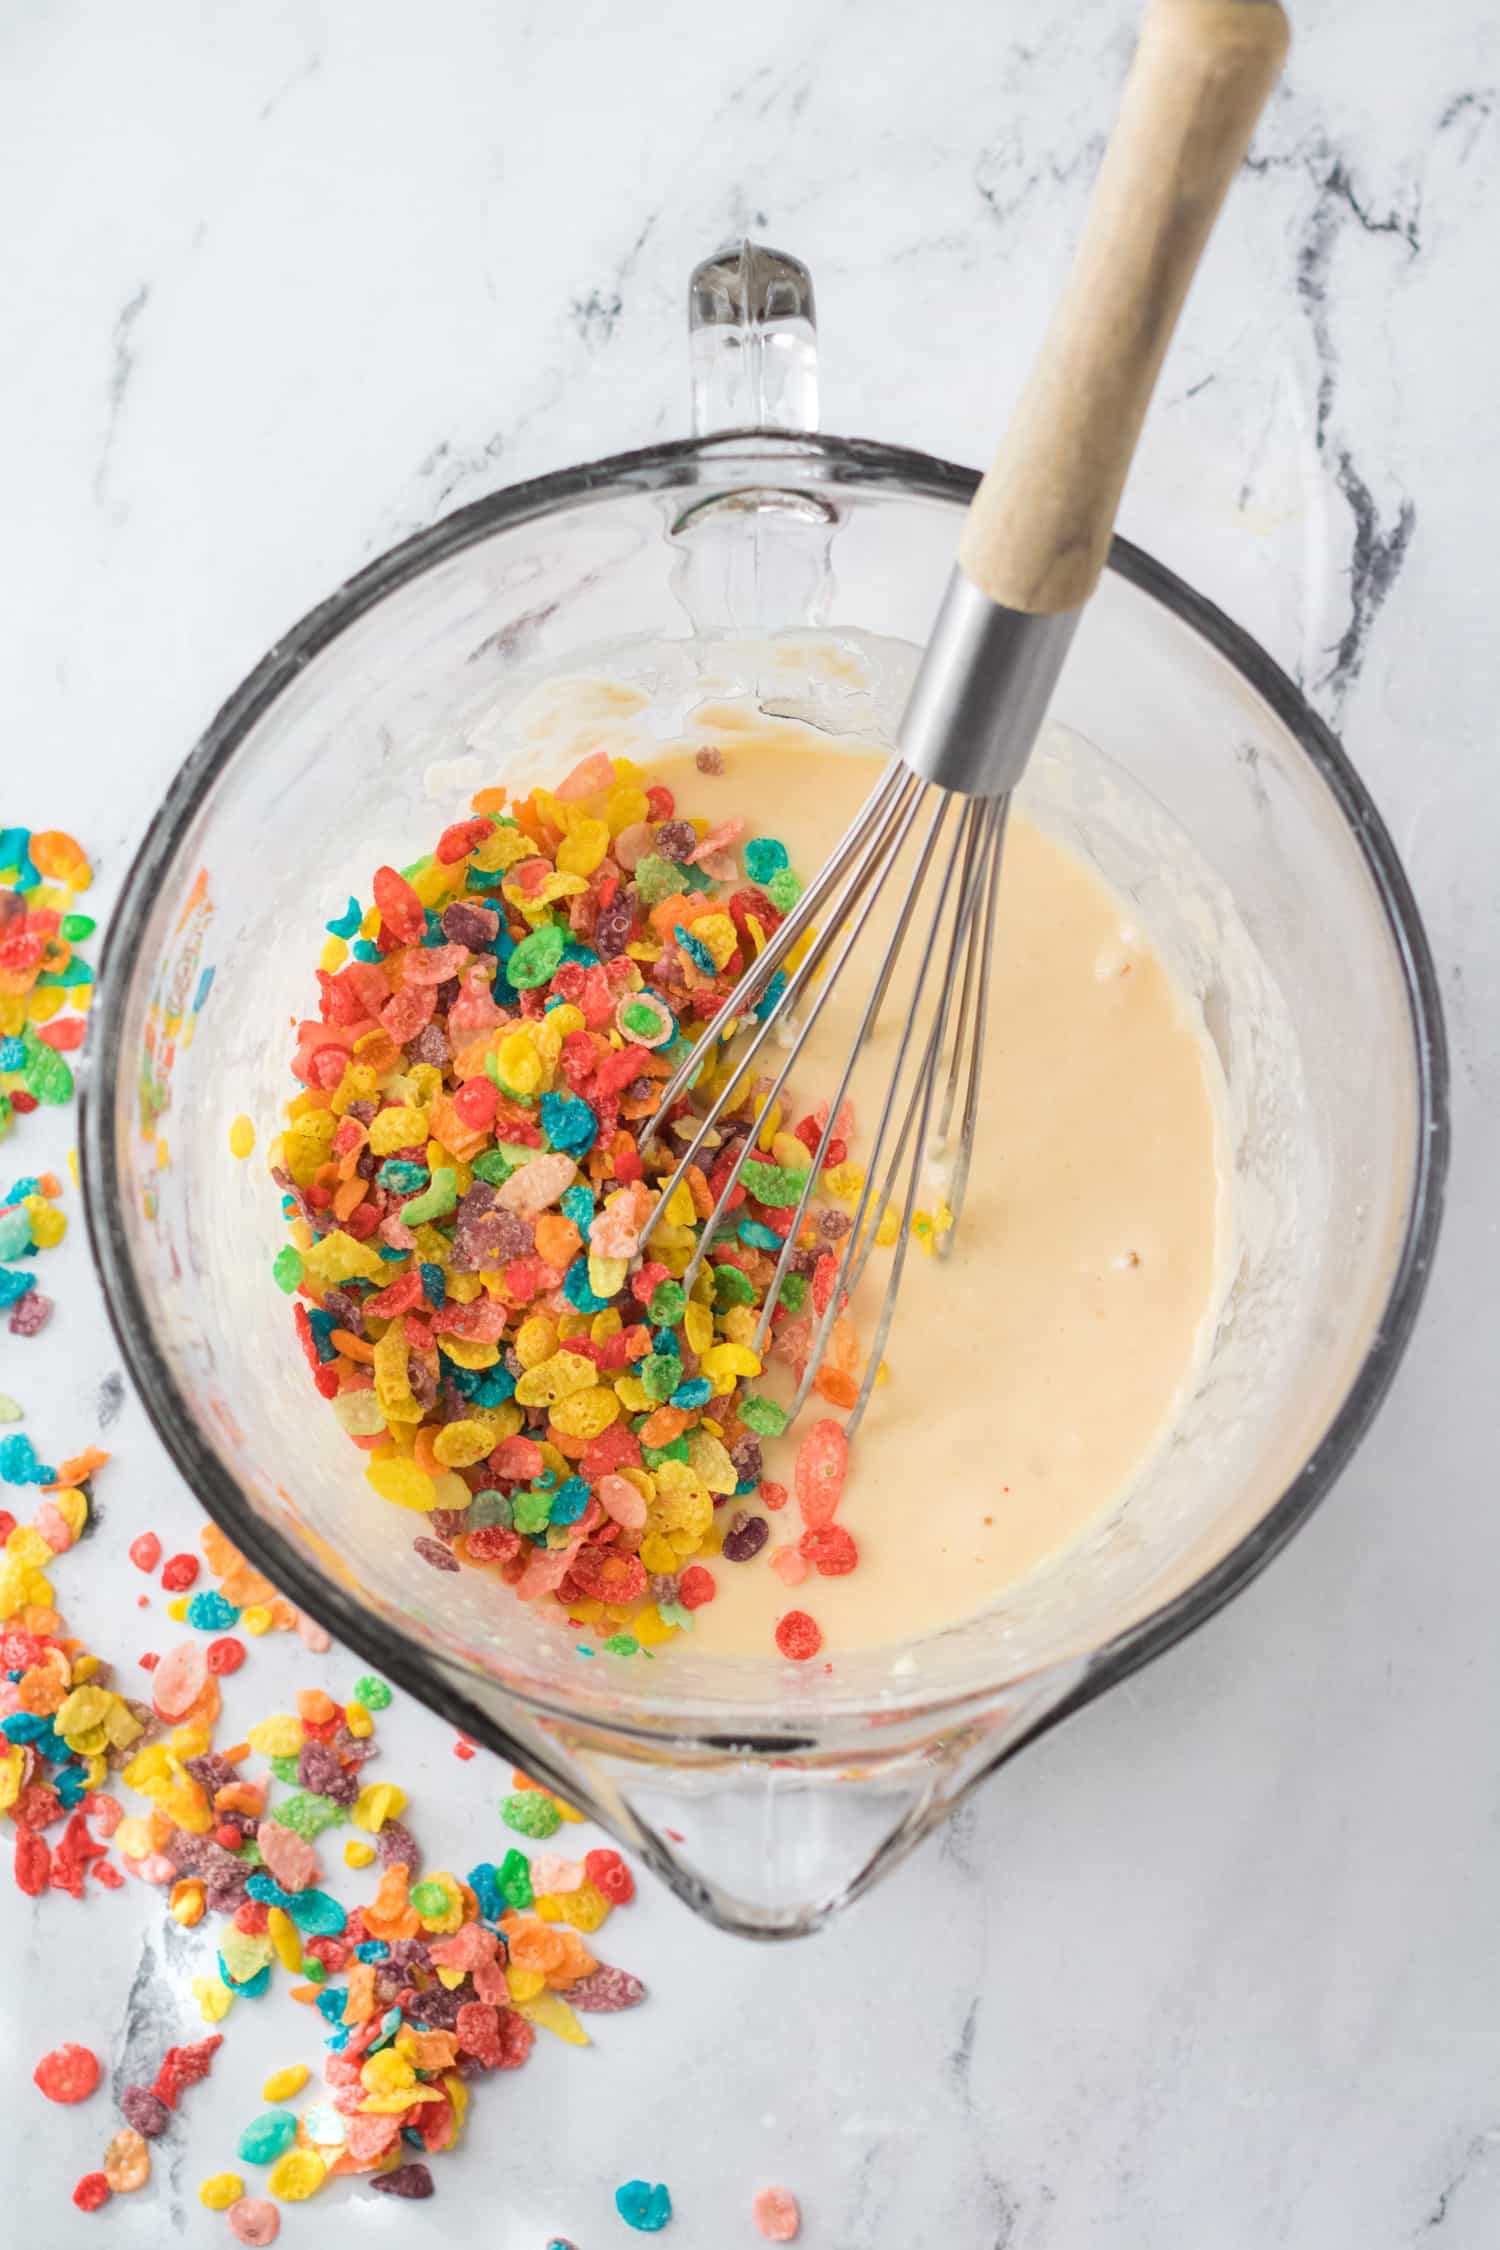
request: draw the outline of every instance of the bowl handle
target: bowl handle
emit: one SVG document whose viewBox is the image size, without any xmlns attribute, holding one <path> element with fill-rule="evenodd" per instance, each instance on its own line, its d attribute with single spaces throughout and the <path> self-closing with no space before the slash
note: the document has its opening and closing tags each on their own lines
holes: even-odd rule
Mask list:
<svg viewBox="0 0 1500 2250">
<path fill-rule="evenodd" d="M 809 434 L 818 428 L 816 319 L 812 278 L 798 259 L 746 239 L 727 246 L 697 266 L 690 279 L 688 313 L 693 430 L 699 438 L 745 428 Z"/>
</svg>

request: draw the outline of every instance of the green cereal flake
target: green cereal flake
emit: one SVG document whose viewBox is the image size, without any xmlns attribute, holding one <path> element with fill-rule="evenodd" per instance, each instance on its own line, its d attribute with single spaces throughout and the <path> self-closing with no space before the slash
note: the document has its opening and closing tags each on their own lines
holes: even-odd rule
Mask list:
<svg viewBox="0 0 1500 2250">
<path fill-rule="evenodd" d="M 737 1408 L 740 1419 L 746 1427 L 760 1435 L 777 1436 L 786 1428 L 787 1414 L 783 1407 L 773 1400 L 758 1394 L 747 1394 L 739 1400 Z"/>
<path fill-rule="evenodd" d="M 779 912 L 786 913 L 794 906 L 801 895 L 803 888 L 800 878 L 789 868 L 783 868 L 772 875 L 765 887 L 767 896 Z"/>
<path fill-rule="evenodd" d="M 304 1267 L 302 1256 L 292 1244 L 286 1244 L 278 1252 L 272 1264 L 272 1275 L 277 1285 L 284 1293 L 289 1295 L 295 1292 L 303 1277 Z"/>
<path fill-rule="evenodd" d="M 754 1304 L 755 1290 L 747 1275 L 734 1265 L 722 1264 L 714 1271 L 714 1286 L 716 1301 L 720 1307 L 738 1304 Z"/>
<path fill-rule="evenodd" d="M 807 1177 L 807 1172 L 751 1159 L 745 1163 L 741 1175 L 741 1182 L 750 1196 L 768 1208 L 790 1208 L 800 1200 Z"/>
<path fill-rule="evenodd" d="M 403 1223 L 410 1226 L 431 1222 L 448 1215 L 455 1209 L 458 1201 L 456 1168 L 449 1166 L 439 1166 L 432 1171 L 430 1184 L 424 1193 L 413 1198 L 403 1206 L 400 1215 Z"/>
<path fill-rule="evenodd" d="M 349 1812 L 328 1797 L 309 1791 L 301 1791 L 275 1807 L 272 1818 L 310 1843 L 325 1830 L 346 1823 Z"/>
<path fill-rule="evenodd" d="M 352 1697 L 370 1711 L 385 1710 L 393 1701 L 393 1691 L 389 1685 L 375 1675 L 364 1675 L 355 1682 Z"/>
<path fill-rule="evenodd" d="M 778 1302 L 794 1315 L 800 1314 L 806 1303 L 808 1291 L 808 1281 L 805 1276 L 789 1272 L 783 1279 L 778 1296 Z"/>
<path fill-rule="evenodd" d="M 497 1148 L 480 1152 L 471 1161 L 470 1168 L 474 1177 L 494 1186 L 501 1186 L 510 1176 L 517 1166 Z"/>
<path fill-rule="evenodd" d="M 500 1893 L 514 1910 L 523 1911 L 532 1907 L 534 1896 L 529 1860 L 518 1848 L 508 1850 L 499 1870 L 497 1881 Z"/>
<path fill-rule="evenodd" d="M 687 1301 L 686 1293 L 678 1282 L 669 1279 L 659 1283 L 653 1293 L 648 1308 L 650 1320 L 655 1327 L 672 1328 L 684 1317 Z"/>
<path fill-rule="evenodd" d="M 649 908 L 677 892 L 681 888 L 678 868 L 657 853 L 651 852 L 642 856 L 637 865 L 634 878 L 636 890 L 642 904 Z"/>
<path fill-rule="evenodd" d="M 539 1791 L 521 1791 L 503 1798 L 500 1809 L 503 1822 L 514 1831 L 538 1841 L 551 1837 L 561 1825 L 561 1816 L 551 1796 Z"/>
<path fill-rule="evenodd" d="M 559 967 L 567 942 L 567 933 L 560 925 L 546 924 L 532 932 L 516 946 L 504 966 L 504 972 L 513 988 L 524 989 L 539 986 L 549 981 Z"/>
<path fill-rule="evenodd" d="M 603 1640 L 602 1646 L 607 1653 L 623 1656 L 630 1656 L 640 1652 L 640 1643 L 634 1636 L 627 1633 L 616 1633 Z"/>
</svg>

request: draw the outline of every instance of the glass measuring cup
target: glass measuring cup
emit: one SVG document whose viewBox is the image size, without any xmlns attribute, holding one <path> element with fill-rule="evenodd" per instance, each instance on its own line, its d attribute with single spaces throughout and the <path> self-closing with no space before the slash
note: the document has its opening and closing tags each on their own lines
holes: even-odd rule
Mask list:
<svg viewBox="0 0 1500 2250">
<path fill-rule="evenodd" d="M 229 1160 L 227 1121 L 247 1109 L 268 1139 L 287 1087 L 284 1024 L 305 1009 L 322 923 L 407 836 L 429 833 L 508 768 L 496 711 L 557 672 L 635 678 L 688 705 L 710 679 L 840 734 L 894 728 L 975 480 L 969 472 L 898 448 L 817 436 L 813 291 L 797 262 L 746 245 L 699 268 L 690 294 L 696 438 L 541 478 L 466 507 L 373 564 L 290 631 L 224 707 L 176 780 L 130 871 L 107 950 L 82 1126 L 91 1234 L 125 1359 L 172 1457 L 223 1529 L 293 1598 L 424 1701 L 603 1820 L 696 1908 L 723 1926 L 763 1935 L 804 1931 L 860 1892 L 1013 1751 L 1207 1617 L 1284 1543 L 1341 1469 L 1383 1395 L 1413 1322 L 1436 1235 L 1446 1150 L 1446 1065 L 1436 983 L 1416 910 L 1382 823 L 1338 746 L 1264 653 L 1167 572 L 1122 541 L 1079 634 L 1027 789 L 1030 805 L 1130 897 L 1202 1010 L 1225 1066 L 1241 1224 L 1234 1280 L 1203 1377 L 1152 1472 L 1088 1536 L 984 1615 L 911 1644 L 845 1655 L 830 1671 L 694 1656 L 686 1639 L 655 1664 L 595 1658 L 474 1573 L 438 1574 L 412 1555 L 412 1519 L 373 1500 L 334 1421 L 313 1398 L 267 1265 L 281 1235 L 277 1198 L 260 1168 Z"/>
</svg>

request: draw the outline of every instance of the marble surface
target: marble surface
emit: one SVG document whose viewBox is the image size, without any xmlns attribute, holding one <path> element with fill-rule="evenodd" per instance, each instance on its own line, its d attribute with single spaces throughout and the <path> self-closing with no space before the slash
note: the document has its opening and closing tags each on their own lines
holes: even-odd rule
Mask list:
<svg viewBox="0 0 1500 2250">
<path fill-rule="evenodd" d="M 345 2194 L 287 2218 L 286 2240 L 440 2242 L 469 2227 L 502 2250 L 624 2241 L 608 2190 L 636 2172 L 671 2182 L 682 2250 L 750 2243 L 749 2193 L 779 2177 L 804 2196 L 808 2250 L 1125 2250 L 1480 2249 L 1500 2230 L 1500 1652 L 1492 1430 L 1497 1192 L 1482 1122 L 1500 1095 L 1492 509 L 1500 466 L 1492 218 L 1500 182 L 1500 21 L 1477 1 L 1326 0 L 1308 18 L 1172 357 L 1121 524 L 1262 638 L 1341 731 L 1391 824 L 1428 917 L 1450 1016 L 1458 1118 L 1449 1221 L 1422 1328 L 1375 1430 L 1335 1495 L 1273 1569 L 1207 1631 L 1024 1757 L 865 1906 L 806 1946 L 769 1952 L 717 1938 L 655 1895 L 612 1924 L 610 1952 L 649 1979 L 651 2006 L 480 2094 L 474 2138 L 425 2207 Z M 1126 0 L 894 3 L 659 1 L 648 10 L 385 0 L 16 1 L 0 25 L 0 194 L 7 268 L 0 360 L 0 759 L 7 820 L 74 825 L 96 851 L 105 906 L 169 776 L 212 710 L 286 623 L 397 536 L 503 481 L 684 428 L 683 281 L 704 250 L 747 225 L 811 263 L 820 293 L 825 425 L 981 460 L 1022 373 L 1082 204 L 1133 33 Z M 286 2006 L 243 2007 L 150 2192 L 88 2221 L 66 2199 L 111 2129 L 103 2102 L 53 2111 L 28 2083 L 34 2057 L 61 2036 L 88 2039 L 126 2076 L 170 2009 L 158 1902 L 135 1887 L 82 1909 L 0 1890 L 7 2215 L 26 2244 L 229 2239 L 193 2197 L 291 2045 Z M 53 1269 L 63 1311 L 37 1344 L 0 1341 L 0 1374 L 46 1445 L 113 1444 L 97 1540 L 65 1569 L 69 1617 L 121 1650 L 124 1545 L 145 1522 L 185 1544 L 195 1516 L 116 1370 L 77 1232 Z M 455 1762 L 447 1729 L 403 1707 L 389 1736 L 430 1854 L 498 1838 L 494 1761 Z M 353 1660 L 295 1661 L 285 1644 L 257 1650 L 236 1707 L 252 1716 L 312 1674 L 346 1685 Z M 68 1120 L 18 1136 L 0 1170 L 63 1156 Z"/>
</svg>

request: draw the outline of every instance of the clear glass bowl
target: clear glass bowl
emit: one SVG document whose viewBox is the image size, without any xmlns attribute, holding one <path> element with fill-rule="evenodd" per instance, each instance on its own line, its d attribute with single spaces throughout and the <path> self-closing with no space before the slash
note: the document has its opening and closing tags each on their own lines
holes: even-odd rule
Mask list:
<svg viewBox="0 0 1500 2250">
<path fill-rule="evenodd" d="M 437 1574 L 411 1554 L 412 1519 L 375 1501 L 308 1379 L 267 1266 L 281 1236 L 278 1198 L 261 1165 L 229 1158 L 229 1119 L 247 1110 L 268 1140 L 286 1093 L 287 1019 L 305 1012 L 324 919 L 505 767 L 465 749 L 528 680 L 563 671 L 635 676 L 687 701 L 708 674 L 840 730 L 896 726 L 905 687 L 949 570 L 972 473 L 888 446 L 759 428 L 657 447 L 535 480 L 461 510 L 368 567 L 288 633 L 225 706 L 178 776 L 131 869 L 109 939 L 82 1111 L 89 1221 L 112 1316 L 129 1368 L 169 1452 L 214 1519 L 296 1601 L 413 1694 L 595 1814 L 711 1919 L 762 1936 L 805 1930 L 858 1893 L 1017 1747 L 1198 1625 L 1257 1573 L 1317 1504 L 1367 1428 L 1411 1333 L 1437 1233 L 1447 1143 L 1446 1062 L 1437 987 L 1417 910 L 1383 824 L 1343 752 L 1276 665 L 1211 605 L 1123 541 L 1078 636 L 1027 790 L 1030 805 L 1126 892 L 1201 1004 L 1229 1085 L 1240 1226 L 1236 1273 L 1205 1373 L 1160 1461 L 1098 1529 L 987 1614 L 908 1647 L 844 1656 L 831 1671 L 695 1657 L 682 1641 L 658 1664 L 576 1657 L 572 1643 L 473 1573 Z M 699 269 L 692 299 L 699 427 L 746 394 L 759 414 L 810 419 L 815 386 L 810 288 L 796 263 L 749 251 Z M 831 688 L 815 660 L 829 644 L 858 653 L 866 686 Z"/>
</svg>

